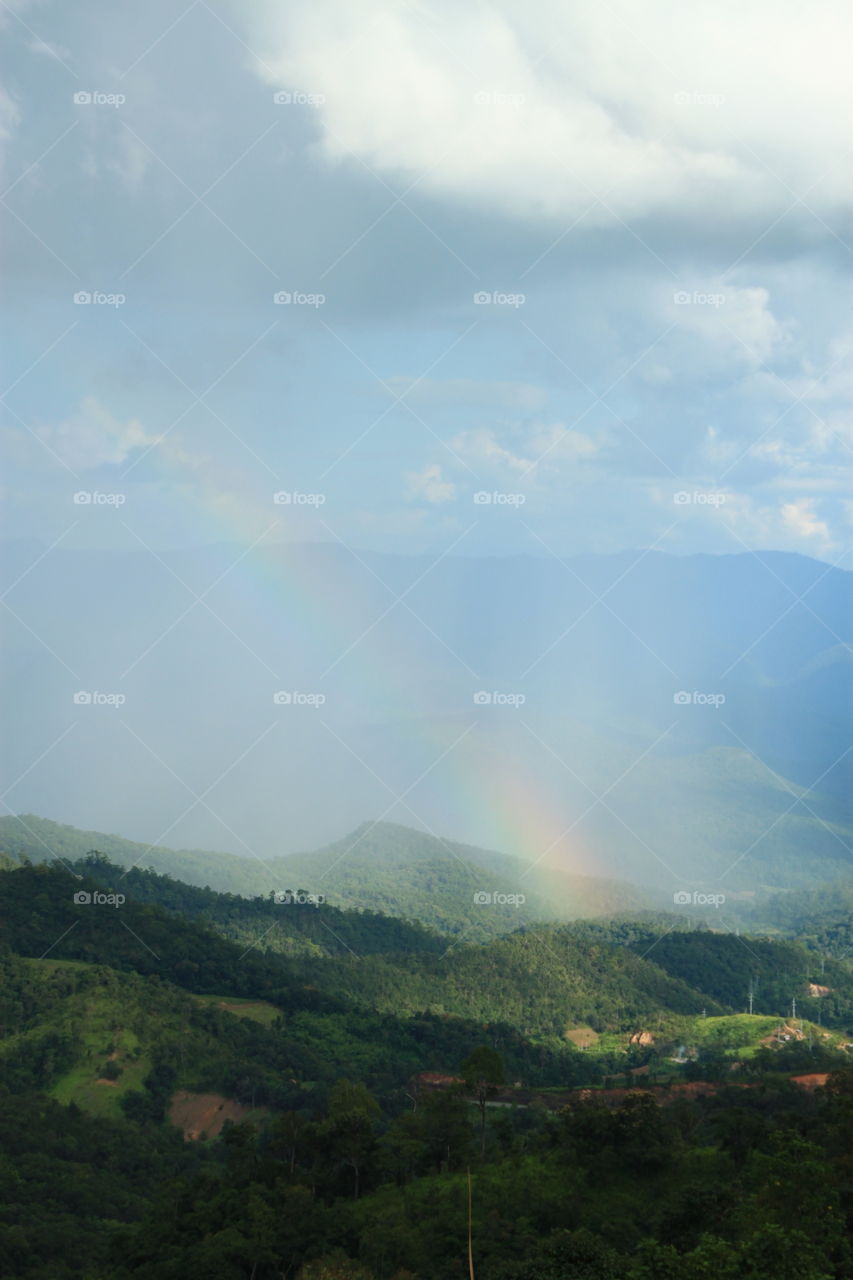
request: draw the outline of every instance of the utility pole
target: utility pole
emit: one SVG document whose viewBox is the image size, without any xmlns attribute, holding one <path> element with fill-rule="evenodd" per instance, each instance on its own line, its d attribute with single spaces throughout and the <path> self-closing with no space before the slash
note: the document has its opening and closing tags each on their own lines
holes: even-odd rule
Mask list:
<svg viewBox="0 0 853 1280">
<path fill-rule="evenodd" d="M 749 1014 L 753 1016 L 754 1002 L 754 985 L 753 980 L 750 980 L 748 994 L 749 1010 Z"/>
<path fill-rule="evenodd" d="M 793 996 L 791 1004 L 791 1015 L 793 1021 L 796 1017 L 796 998 Z"/>
</svg>

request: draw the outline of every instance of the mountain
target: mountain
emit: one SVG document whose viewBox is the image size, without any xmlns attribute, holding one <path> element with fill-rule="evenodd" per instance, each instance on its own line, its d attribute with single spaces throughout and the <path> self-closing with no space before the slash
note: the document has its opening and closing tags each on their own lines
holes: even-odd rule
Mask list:
<svg viewBox="0 0 853 1280">
<path fill-rule="evenodd" d="M 441 932 L 486 938 L 533 921 L 605 915 L 641 909 L 654 903 L 654 897 L 619 882 L 530 867 L 517 858 L 448 841 L 392 823 L 366 823 L 344 839 L 313 853 L 271 858 L 263 863 L 255 858 L 193 850 L 154 849 L 118 836 L 78 829 L 30 815 L 0 817 L 0 847 L 11 859 L 39 862 L 56 858 L 73 865 L 94 849 L 122 868 L 138 866 L 167 872 L 173 879 L 231 894 L 268 896 L 271 891 L 302 888 L 340 907 L 380 912 L 419 922 Z"/>
<path fill-rule="evenodd" d="M 66 866 L 71 872 L 94 880 L 107 892 L 119 891 L 136 904 L 151 904 L 210 929 L 246 948 L 287 955 L 322 956 L 344 954 L 362 955 L 404 952 L 444 952 L 448 940 L 413 921 L 359 908 L 342 910 L 301 888 L 299 881 L 291 880 L 289 890 L 250 898 L 189 885 L 152 870 L 133 867 L 125 871 L 101 854 L 92 854 Z"/>
<path fill-rule="evenodd" d="M 121 828 L 143 841 L 222 849 L 267 861 L 297 850 L 327 845 L 371 814 L 580 875 L 676 889 L 720 882 L 731 892 L 789 887 L 849 875 L 851 840 L 849 713 L 853 691 L 851 574 L 787 553 L 676 557 L 652 551 L 595 557 L 414 557 L 352 553 L 339 545 L 217 546 L 178 551 L 46 549 L 15 542 L 5 547 L 3 588 L 8 587 L 2 703 L 14 809 L 66 816 L 81 827 Z"/>
<path fill-rule="evenodd" d="M 67 1101 L 74 1097 L 81 1070 L 88 1087 L 116 1048 L 134 1089 L 159 1057 L 174 1065 L 174 1088 L 223 1090 L 241 1100 L 299 1107 L 307 1090 L 323 1089 L 336 1078 L 353 1071 L 384 1095 L 400 1090 L 418 1069 L 453 1070 L 482 1037 L 482 1024 L 463 1017 L 438 1017 L 426 1011 L 383 1010 L 319 989 L 293 959 L 259 945 L 248 948 L 191 918 L 149 903 L 111 901 L 97 880 L 55 867 L 29 866 L 0 874 L 0 958 L 6 965 L 0 1021 L 0 1057 L 7 1050 L 5 1077 L 20 1069 L 22 1088 L 56 1086 Z M 506 1020 L 499 1020 L 504 1051 L 516 1072 L 545 1084 L 590 1077 L 596 1073 L 569 1044 L 533 1044 Z M 257 1021 L 236 1015 L 265 1007 L 272 1016 Z"/>
<path fill-rule="evenodd" d="M 321 886 L 331 902 L 362 906 L 414 919 L 443 932 L 474 937 L 487 937 L 536 921 L 608 915 L 645 908 L 655 899 L 633 886 L 604 878 L 572 875 L 539 867 L 533 868 L 519 858 L 442 839 L 392 823 L 365 823 L 349 836 L 315 852 L 276 859 L 273 865 L 284 880 Z"/>
</svg>

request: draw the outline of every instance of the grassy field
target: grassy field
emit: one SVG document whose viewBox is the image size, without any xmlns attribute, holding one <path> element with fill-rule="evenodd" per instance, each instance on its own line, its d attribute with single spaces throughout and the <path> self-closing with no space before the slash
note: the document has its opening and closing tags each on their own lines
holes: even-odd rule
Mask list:
<svg viewBox="0 0 853 1280">
<path fill-rule="evenodd" d="M 154 988 L 142 978 L 83 963 L 49 959 L 25 962 L 38 988 L 38 1019 L 28 1029 L 3 1041 L 3 1049 L 13 1053 L 30 1039 L 35 1042 L 47 1032 L 58 1033 L 77 1045 L 73 1065 L 52 1082 L 49 1094 L 64 1105 L 72 1102 L 94 1116 L 122 1117 L 121 1098 L 130 1091 L 141 1091 L 161 1045 L 175 1045 L 180 1088 L 201 1089 L 211 1073 L 206 1069 L 221 1053 L 214 1035 L 190 1023 L 195 1005 L 216 1006 L 232 1016 L 251 1019 L 267 1027 L 281 1014 L 267 1002 L 226 996 L 191 997 L 188 993 Z"/>
<path fill-rule="evenodd" d="M 197 995 L 193 997 L 200 1003 L 207 1005 L 213 1005 L 237 1016 L 247 1018 L 266 1026 L 271 1026 L 277 1018 L 282 1017 L 281 1010 L 265 1001 L 247 998 L 213 995 Z"/>
</svg>

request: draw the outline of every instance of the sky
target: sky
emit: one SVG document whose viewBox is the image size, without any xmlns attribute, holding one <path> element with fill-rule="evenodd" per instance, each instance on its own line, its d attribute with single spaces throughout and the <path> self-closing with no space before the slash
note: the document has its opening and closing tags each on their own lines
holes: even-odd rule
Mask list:
<svg viewBox="0 0 853 1280">
<path fill-rule="evenodd" d="M 787 549 L 845 566 L 851 531 L 851 213 L 849 7 L 829 0 L 804 17 L 799 4 L 599 0 L 423 4 L 374 0 L 196 0 L 117 5 L 100 0 L 6 0 L 0 7 L 0 169 L 4 331 L 0 415 L 5 468 L 2 536 L 64 546 L 176 548 L 223 542 L 337 541 L 364 550 L 439 554 L 572 554 L 652 547 L 676 553 Z"/>
</svg>

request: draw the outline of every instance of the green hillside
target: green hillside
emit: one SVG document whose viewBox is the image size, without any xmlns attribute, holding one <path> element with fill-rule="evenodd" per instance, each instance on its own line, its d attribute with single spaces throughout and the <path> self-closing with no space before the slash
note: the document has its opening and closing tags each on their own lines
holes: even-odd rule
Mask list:
<svg viewBox="0 0 853 1280">
<path fill-rule="evenodd" d="M 246 948 L 286 955 L 325 955 L 420 951 L 445 951 L 448 941 L 414 921 L 403 920 L 374 911 L 342 909 L 315 900 L 316 896 L 300 890 L 299 882 L 294 880 L 284 892 L 249 898 L 190 885 L 150 869 L 132 868 L 126 871 L 98 853 L 66 865 L 73 872 L 94 879 L 106 890 L 120 891 L 135 903 L 154 905 L 210 928 Z"/>
<path fill-rule="evenodd" d="M 560 1038 L 575 1024 L 586 1024 L 597 1030 L 632 1030 L 639 1025 L 670 1023 L 675 1015 L 690 1016 L 707 1007 L 709 1012 L 722 1013 L 726 1007 L 626 948 L 608 944 L 593 946 L 575 936 L 570 927 L 537 926 L 483 946 L 459 944 L 442 956 L 348 957 L 311 962 L 310 977 L 320 990 L 334 992 L 372 1008 L 412 1012 L 426 1010 L 436 1014 L 505 1021 L 528 1035 Z M 297 959 L 292 966 L 308 980 L 309 967 Z"/>
<path fill-rule="evenodd" d="M 314 853 L 290 855 L 274 862 L 281 875 L 321 886 L 332 903 L 365 907 L 419 920 L 438 931 L 474 939 L 487 938 L 532 922 L 600 916 L 641 909 L 654 900 L 633 886 L 616 881 L 571 875 L 536 866 L 532 872 L 522 859 L 435 837 L 396 824 L 367 822 L 348 837 Z"/>
<path fill-rule="evenodd" d="M 537 868 L 528 874 L 529 865 L 520 859 L 444 840 L 403 826 L 387 823 L 366 824 L 342 840 L 313 853 L 270 856 L 263 861 L 222 853 L 149 847 L 114 835 L 81 830 L 30 815 L 0 817 L 0 848 L 16 860 L 49 861 L 58 858 L 70 866 L 96 850 L 118 866 L 151 869 L 185 883 L 245 897 L 263 896 L 290 887 L 324 895 L 330 906 L 378 912 L 421 923 L 438 932 L 484 940 L 532 922 L 603 916 L 642 909 L 655 900 L 632 886 L 611 880 L 566 875 L 556 870 Z"/>
<path fill-rule="evenodd" d="M 449 940 L 379 914 L 305 906 L 305 930 L 292 915 L 284 941 L 243 945 L 270 912 L 269 902 L 215 894 L 145 871 L 124 877 L 125 902 L 110 902 L 118 868 L 98 858 L 76 866 L 22 865 L 0 875 L 0 1274 L 14 1280 L 172 1280 L 195 1275 L 224 1280 L 343 1280 L 452 1280 L 464 1274 L 469 1168 L 478 1280 L 670 1280 L 714 1274 L 729 1280 L 849 1280 L 833 1260 L 845 1257 L 853 1085 L 846 1029 L 729 1008 L 748 968 L 759 976 L 757 1002 L 772 1003 L 796 976 L 805 981 L 822 958 L 798 943 L 679 930 L 673 918 L 530 926 L 483 944 Z M 844 1023 L 853 977 L 846 960 L 823 963 L 837 1003 L 822 997 L 821 1012 Z M 333 921 L 362 952 L 316 942 L 319 919 Z M 833 1072 L 827 1089 L 814 1094 L 786 1078 L 824 1072 Z M 693 1080 L 699 1096 L 678 1092 Z"/>
</svg>

